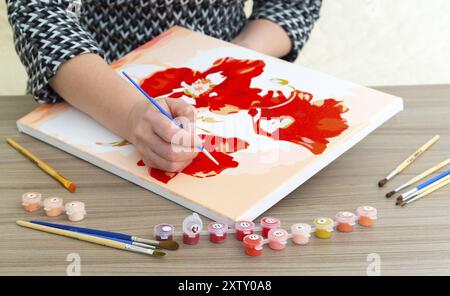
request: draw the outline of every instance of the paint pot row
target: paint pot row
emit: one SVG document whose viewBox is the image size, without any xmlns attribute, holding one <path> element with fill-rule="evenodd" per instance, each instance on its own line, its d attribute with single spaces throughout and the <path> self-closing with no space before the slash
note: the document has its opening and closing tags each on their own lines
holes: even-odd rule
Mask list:
<svg viewBox="0 0 450 296">
<path fill-rule="evenodd" d="M 331 237 L 335 227 L 338 231 L 345 232 L 352 232 L 356 223 L 368 227 L 373 226 L 377 216 L 377 210 L 369 206 L 363 206 L 356 209 L 356 214 L 349 212 L 338 212 L 335 217 L 335 221 L 330 218 L 318 218 L 313 221 L 314 229 L 308 224 L 299 223 L 292 225 L 290 234 L 281 228 L 281 222 L 278 218 L 272 217 L 265 217 L 260 220 L 260 227 L 256 227 L 255 223 L 251 221 L 236 221 L 234 228 L 229 228 L 227 224 L 219 222 L 213 222 L 208 225 L 207 232 L 203 232 L 203 223 L 200 217 L 195 213 L 186 217 L 183 222 L 182 226 L 183 234 L 183 243 L 190 245 L 194 245 L 198 243 L 202 234 L 208 234 L 211 242 L 219 244 L 225 241 L 228 233 L 236 232 L 236 238 L 241 241 L 247 236 L 253 234 L 257 231 L 261 231 L 261 239 L 268 239 L 269 246 L 274 249 L 283 249 L 287 239 L 291 238 L 295 244 L 302 245 L 309 243 L 310 233 L 314 232 L 316 237 L 325 239 Z M 156 240 L 172 240 L 175 235 L 175 228 L 170 224 L 159 224 L 154 227 L 154 235 Z"/>
<path fill-rule="evenodd" d="M 85 205 L 83 202 L 76 201 L 68 202 L 64 205 L 63 199 L 59 197 L 48 197 L 42 200 L 42 194 L 37 192 L 27 192 L 22 195 L 22 205 L 25 211 L 30 212 L 34 212 L 43 208 L 47 216 L 51 217 L 55 217 L 59 216 L 65 212 L 69 220 L 75 222 L 80 221 L 84 219 L 86 214 Z"/>
<path fill-rule="evenodd" d="M 291 234 L 281 228 L 281 223 L 278 218 L 268 217 L 263 218 L 261 222 L 262 228 L 262 235 L 252 233 L 244 237 L 243 242 L 244 249 L 247 255 L 252 256 L 258 256 L 262 254 L 264 244 L 268 244 L 271 249 L 276 250 L 283 250 L 290 238 L 296 245 L 305 245 L 309 243 L 309 238 L 313 232 L 317 238 L 326 239 L 330 238 L 335 227 L 339 232 L 352 232 L 357 221 L 361 226 L 368 227 L 372 227 L 377 219 L 377 209 L 370 206 L 362 206 L 356 209 L 356 214 L 344 211 L 336 213 L 335 220 L 328 218 L 317 218 L 313 221 L 314 229 L 308 224 L 298 223 L 291 226 Z"/>
</svg>

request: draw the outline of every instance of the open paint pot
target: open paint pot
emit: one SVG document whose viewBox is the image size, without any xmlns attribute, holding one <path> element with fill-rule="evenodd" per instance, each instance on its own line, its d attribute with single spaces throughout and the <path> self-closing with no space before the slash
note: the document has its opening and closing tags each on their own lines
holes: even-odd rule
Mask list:
<svg viewBox="0 0 450 296">
<path fill-rule="evenodd" d="M 174 231 L 174 227 L 172 225 L 168 224 L 159 224 L 154 227 L 154 235 L 156 240 L 161 241 L 169 240 L 173 240 Z"/>
<path fill-rule="evenodd" d="M 322 239 L 327 239 L 331 237 L 333 230 L 334 225 L 334 221 L 329 218 L 325 218 L 321 217 L 323 218 L 316 218 L 313 223 L 316 230 L 315 231 L 315 236 Z"/>
<path fill-rule="evenodd" d="M 351 232 L 354 230 L 354 226 L 356 223 L 356 215 L 350 212 L 345 211 L 341 211 L 336 214 L 336 220 L 337 224 L 336 229 L 341 232 Z"/>
<path fill-rule="evenodd" d="M 309 243 L 309 239 L 311 235 L 311 225 L 302 223 L 292 224 L 291 229 L 292 239 L 295 244 L 300 245 L 305 245 Z"/>
<path fill-rule="evenodd" d="M 22 195 L 22 205 L 24 209 L 25 210 L 29 212 L 33 212 L 40 209 L 41 208 L 42 196 L 40 193 L 36 192 L 27 192 Z"/>
<path fill-rule="evenodd" d="M 262 254 L 263 252 L 263 241 L 264 243 L 263 237 L 257 234 L 249 234 L 251 235 L 246 235 L 243 239 L 243 243 L 246 254 L 250 256 L 258 256 Z"/>
<path fill-rule="evenodd" d="M 85 205 L 83 202 L 75 201 L 71 202 L 69 202 L 65 204 L 65 208 L 66 214 L 69 220 L 75 222 L 80 221 L 84 219 L 86 214 Z"/>
<path fill-rule="evenodd" d="M 49 198 L 45 198 L 43 202 L 44 210 L 47 216 L 52 217 L 56 217 L 62 214 L 64 210 L 63 201 L 63 199 L 59 197 L 47 197 Z"/>
<path fill-rule="evenodd" d="M 203 227 L 203 225 L 202 221 L 198 215 L 199 214 L 193 213 L 192 215 L 188 216 L 184 219 L 182 229 L 183 227 L 183 241 L 184 243 L 189 245 L 193 245 L 198 243 L 200 238 L 200 233 Z"/>
<path fill-rule="evenodd" d="M 289 235 L 287 231 L 283 229 L 271 229 L 268 234 L 269 243 L 269 247 L 274 250 L 283 250 L 286 246 L 288 238 L 288 234 Z"/>
<path fill-rule="evenodd" d="M 240 241 L 242 241 L 245 236 L 253 233 L 255 228 L 255 224 L 253 222 L 249 221 L 238 221 L 235 223 L 236 235 L 237 239 Z"/>
<path fill-rule="evenodd" d="M 363 226 L 370 227 L 374 226 L 375 221 L 377 218 L 377 209 L 371 206 L 362 206 L 357 208 L 356 213 L 358 217 L 358 223 Z"/>
<path fill-rule="evenodd" d="M 210 241 L 214 243 L 222 243 L 226 240 L 228 228 L 228 225 L 218 222 L 213 222 L 208 225 L 208 230 L 210 234 Z"/>
<path fill-rule="evenodd" d="M 271 217 L 263 217 L 260 221 L 261 226 L 262 230 L 262 236 L 265 238 L 267 238 L 268 234 L 271 229 L 275 229 L 280 228 L 281 224 L 281 221 L 277 218 Z"/>
</svg>

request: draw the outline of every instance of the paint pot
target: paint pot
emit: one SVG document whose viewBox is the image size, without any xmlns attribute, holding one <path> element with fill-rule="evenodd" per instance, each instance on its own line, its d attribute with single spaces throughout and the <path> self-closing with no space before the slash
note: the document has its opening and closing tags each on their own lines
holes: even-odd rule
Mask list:
<svg viewBox="0 0 450 296">
<path fill-rule="evenodd" d="M 193 213 L 193 214 L 188 216 L 184 219 L 182 229 L 183 227 L 183 241 L 185 244 L 194 245 L 198 243 L 200 238 L 200 233 L 203 227 L 203 225 L 202 221 L 198 215 L 197 213 Z"/>
<path fill-rule="evenodd" d="M 161 241 L 169 240 L 173 240 L 174 231 L 174 227 L 172 225 L 168 224 L 159 224 L 154 227 L 154 236 L 156 240 Z"/>
<path fill-rule="evenodd" d="M 80 221 L 84 219 L 86 214 L 85 208 L 85 204 L 82 202 L 76 201 L 72 201 L 74 202 L 69 202 L 65 204 L 65 208 L 66 214 L 69 220 L 75 222 Z"/>
<path fill-rule="evenodd" d="M 262 236 L 267 239 L 268 233 L 271 229 L 275 229 L 280 228 L 281 224 L 281 222 L 279 219 L 272 217 L 263 217 L 260 221 L 261 226 L 262 230 Z"/>
<path fill-rule="evenodd" d="M 292 239 L 295 244 L 300 245 L 305 245 L 309 243 L 309 239 L 311 235 L 311 225 L 302 223 L 292 224 L 291 229 Z"/>
<path fill-rule="evenodd" d="M 41 208 L 42 196 L 40 193 L 36 192 L 27 192 L 22 195 L 22 205 L 24 209 L 28 212 L 33 212 L 38 210 Z"/>
<path fill-rule="evenodd" d="M 255 228 L 255 224 L 253 222 L 249 221 L 238 221 L 235 223 L 236 235 L 237 239 L 240 241 L 242 241 L 245 236 L 253 233 Z"/>
<path fill-rule="evenodd" d="M 213 222 L 208 225 L 208 230 L 210 234 L 210 241 L 217 244 L 222 243 L 226 240 L 228 228 L 228 225 L 223 223 L 217 222 Z"/>
<path fill-rule="evenodd" d="M 271 229 L 268 234 L 269 243 L 269 247 L 274 250 L 279 250 L 277 251 L 283 250 L 286 246 L 288 238 L 288 234 L 289 235 L 287 231 L 283 229 Z"/>
<path fill-rule="evenodd" d="M 354 230 L 354 226 L 356 223 L 356 215 L 350 212 L 344 211 L 342 211 L 337 213 L 335 217 L 336 219 L 337 224 L 336 229 L 341 232 L 351 232 Z"/>
<path fill-rule="evenodd" d="M 334 225 L 334 221 L 333 220 L 329 218 L 325 218 L 321 217 L 322 218 L 316 218 L 313 223 L 316 230 L 315 231 L 315 236 L 319 238 L 326 239 L 330 238 L 332 234 Z"/>
<path fill-rule="evenodd" d="M 264 241 L 262 236 L 257 234 L 249 234 L 251 235 L 246 235 L 243 239 L 243 243 L 246 254 L 253 257 L 261 255 L 263 252 L 263 243 Z"/>
<path fill-rule="evenodd" d="M 363 226 L 370 227 L 374 226 L 375 221 L 377 218 L 377 209 L 371 206 L 360 206 L 362 207 L 358 207 L 356 211 L 356 215 L 358 216 L 358 223 Z"/>
<path fill-rule="evenodd" d="M 63 199 L 59 197 L 47 197 L 49 198 L 45 198 L 43 202 L 44 210 L 47 216 L 52 217 L 56 217 L 62 214 L 64 210 L 63 201 Z"/>
</svg>

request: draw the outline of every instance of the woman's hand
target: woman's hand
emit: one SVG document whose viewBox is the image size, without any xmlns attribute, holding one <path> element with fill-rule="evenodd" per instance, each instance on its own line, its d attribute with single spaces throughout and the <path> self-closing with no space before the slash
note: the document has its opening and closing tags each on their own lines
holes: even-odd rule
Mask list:
<svg viewBox="0 0 450 296">
<path fill-rule="evenodd" d="M 196 156 L 198 152 L 197 147 L 202 145 L 202 140 L 195 134 L 194 124 L 196 115 L 195 108 L 180 99 L 174 99 L 166 98 L 158 100 L 158 103 L 174 117 L 176 121 L 182 124 L 183 128 L 181 128 L 171 121 L 158 110 L 149 101 L 142 101 L 135 103 L 129 115 L 128 126 L 129 124 L 129 139 L 135 146 L 137 150 L 141 155 L 145 164 L 150 167 L 160 169 L 169 172 L 176 172 L 180 171 L 190 164 Z"/>
</svg>

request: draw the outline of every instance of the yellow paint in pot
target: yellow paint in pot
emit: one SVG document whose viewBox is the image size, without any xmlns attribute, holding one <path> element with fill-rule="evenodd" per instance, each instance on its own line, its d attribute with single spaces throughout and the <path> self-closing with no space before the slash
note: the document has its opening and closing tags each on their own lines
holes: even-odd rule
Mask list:
<svg viewBox="0 0 450 296">
<path fill-rule="evenodd" d="M 334 229 L 334 222 L 332 219 L 328 218 L 320 217 L 321 218 L 316 218 L 313 222 L 314 225 L 316 230 L 315 231 L 315 236 L 322 239 L 327 239 L 331 237 Z"/>
</svg>

